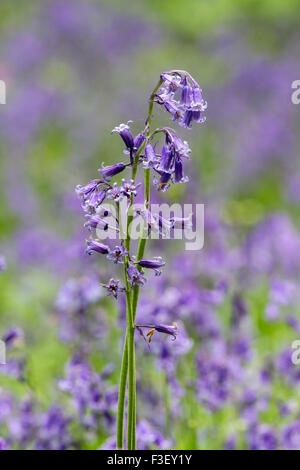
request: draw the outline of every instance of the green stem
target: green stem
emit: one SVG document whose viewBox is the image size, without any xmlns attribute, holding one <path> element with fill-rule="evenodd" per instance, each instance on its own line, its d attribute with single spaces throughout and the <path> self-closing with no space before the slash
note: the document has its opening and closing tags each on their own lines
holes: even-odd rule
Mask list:
<svg viewBox="0 0 300 470">
<path fill-rule="evenodd" d="M 136 448 L 135 436 L 136 432 L 136 394 L 135 371 L 135 353 L 134 334 L 135 330 L 133 326 L 127 327 L 128 341 L 128 402 L 127 425 L 127 450 L 135 450 Z"/>
<path fill-rule="evenodd" d="M 122 361 L 121 366 L 120 378 L 119 389 L 118 403 L 117 420 L 117 449 L 123 449 L 124 439 L 124 418 L 125 404 L 126 390 L 128 367 L 128 346 L 127 335 L 126 333 L 124 344 Z"/>
<path fill-rule="evenodd" d="M 123 351 L 123 355 L 121 367 L 118 404 L 117 421 L 117 448 L 122 449 L 124 442 L 124 417 L 126 390 L 127 374 L 128 376 L 128 401 L 127 424 L 127 450 L 136 450 L 136 388 L 135 365 L 135 345 L 134 341 L 135 327 L 134 325 L 139 294 L 139 286 L 135 286 L 132 299 L 127 273 L 127 268 L 129 263 L 130 241 L 130 224 L 132 220 L 132 215 L 128 215 L 127 221 L 126 248 L 129 254 L 123 258 L 124 264 L 124 273 L 126 293 L 126 313 L 127 325 Z M 150 99 L 146 123 L 145 134 L 149 137 L 155 94 L 163 82 L 161 78 L 152 93 Z M 149 209 L 150 199 L 150 170 L 145 170 L 145 206 Z M 147 141 L 145 140 L 138 151 L 135 157 L 132 168 L 132 179 L 135 181 L 139 159 Z M 146 240 L 144 237 L 140 239 L 137 256 L 137 259 L 142 259 L 145 250 Z M 133 205 L 133 196 L 131 196 L 130 207 Z M 117 205 L 118 217 L 119 215 L 119 205 Z"/>
<path fill-rule="evenodd" d="M 128 450 L 136 446 L 132 435 L 135 434 L 135 413 L 132 411 L 135 410 L 135 362 L 134 339 L 134 325 L 132 313 L 132 305 L 130 285 L 128 279 L 127 270 L 129 263 L 129 255 L 123 257 L 124 267 L 124 277 L 126 293 L 126 320 L 127 324 L 126 331 L 121 368 L 118 403 L 117 426 L 117 448 L 123 448 L 124 434 L 124 416 L 127 376 L 129 376 L 128 397 L 128 414 L 127 419 L 128 423 L 127 440 L 127 444 Z M 117 212 L 118 220 L 120 220 L 120 211 L 119 204 L 117 204 Z M 122 231 L 122 227 L 120 226 L 120 231 Z"/>
<path fill-rule="evenodd" d="M 135 419 L 136 399 L 135 368 L 135 362 L 134 323 L 132 312 L 131 293 L 127 275 L 128 257 L 126 256 L 124 260 L 124 272 L 126 292 L 126 305 L 127 327 L 126 331 L 127 343 L 128 365 L 128 402 L 127 425 L 127 450 L 135 450 L 136 445 L 134 435 L 135 437 L 136 417 Z"/>
</svg>

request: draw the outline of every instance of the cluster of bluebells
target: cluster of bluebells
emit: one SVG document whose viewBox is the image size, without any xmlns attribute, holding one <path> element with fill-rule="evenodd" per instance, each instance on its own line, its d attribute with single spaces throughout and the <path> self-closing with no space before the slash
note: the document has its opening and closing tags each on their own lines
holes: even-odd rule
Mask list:
<svg viewBox="0 0 300 470">
<path fill-rule="evenodd" d="M 57 381 L 57 387 L 63 400 L 63 407 L 60 402 L 56 401 L 47 409 L 42 409 L 37 399 L 30 393 L 23 398 L 17 397 L 12 393 L 0 391 L 0 424 L 1 428 L 0 445 L 0 450 L 20 449 L 47 450 L 61 450 L 85 448 L 88 443 L 94 443 L 98 436 L 109 436 L 114 434 L 116 424 L 117 388 L 109 382 L 114 369 L 113 364 L 108 364 L 100 373 L 96 372 L 84 355 L 76 353 L 65 366 L 65 374 Z M 139 449 L 166 448 L 170 447 L 170 441 L 166 438 L 147 421 L 142 420 L 137 423 Z M 3 338 L 6 342 L 7 347 L 13 350 L 18 338 L 23 337 L 23 333 L 14 328 L 10 328 Z M 100 447 L 105 449 L 115 448 L 115 438 L 110 438 Z M 18 381 L 25 382 L 21 377 L 15 377 Z"/>
<path fill-rule="evenodd" d="M 179 123 L 178 124 L 183 127 L 190 128 L 193 122 L 202 123 L 206 120 L 202 113 L 207 109 L 207 104 L 202 95 L 202 91 L 197 82 L 185 71 L 172 71 L 161 74 L 162 84 L 155 97 L 156 101 L 164 107 L 172 116 L 172 120 Z"/>
<path fill-rule="evenodd" d="M 104 256 L 114 264 L 125 263 L 126 277 L 124 286 L 119 280 L 113 278 L 106 284 L 102 284 L 108 294 L 116 299 L 129 288 L 141 287 L 146 283 L 145 270 L 151 270 L 157 275 L 161 275 L 161 269 L 165 264 L 161 256 L 153 259 L 137 259 L 129 253 L 121 236 L 119 244 L 113 247 L 96 237 L 99 230 L 107 231 L 112 228 L 121 235 L 121 208 L 120 202 L 125 199 L 127 213 L 133 202 L 142 184 L 136 184 L 135 179 L 136 169 L 140 164 L 145 171 L 153 171 L 155 176 L 153 182 L 158 190 L 166 191 L 169 187 L 171 182 L 175 184 L 187 182 L 188 178 L 184 176 L 183 163 L 185 159 L 189 159 L 191 151 L 187 142 L 180 139 L 172 128 L 166 127 L 158 128 L 151 133 L 150 129 L 151 115 L 146 118 L 145 129 L 134 137 L 130 127 L 131 120 L 114 128 L 112 132 L 120 136 L 124 145 L 123 151 L 126 161 L 108 165 L 103 164 L 99 171 L 101 178 L 95 179 L 84 186 L 78 185 L 76 190 L 86 217 L 85 227 L 90 231 L 91 235 L 87 242 L 86 252 L 90 255 L 93 251 Z M 162 106 L 173 115 L 173 120 L 185 127 L 190 128 L 193 121 L 200 123 L 205 122 L 202 114 L 207 106 L 202 97 L 202 93 L 198 84 L 187 72 L 179 71 L 172 71 L 161 74 L 157 90 L 150 99 Z M 145 201 L 144 209 L 135 210 L 133 217 L 142 217 L 145 229 L 149 233 L 152 229 L 162 233 L 178 226 L 182 228 L 191 224 L 191 218 L 165 220 L 160 216 L 152 214 L 149 205 L 149 201 Z M 150 325 L 147 337 L 150 343 L 154 330 L 176 337 L 172 327 L 156 324 Z M 122 179 L 122 185 L 110 180 L 132 167 L 132 179 Z M 116 211 L 112 211 L 103 203 L 110 200 L 116 204 Z M 155 138 L 163 136 L 163 144 L 161 148 Z M 114 227 L 109 223 L 112 217 L 114 221 Z"/>
<path fill-rule="evenodd" d="M 66 375 L 58 381 L 58 389 L 67 397 L 71 397 L 66 412 L 66 401 L 64 407 L 57 403 L 53 403 L 49 408 L 43 411 L 35 397 L 31 396 L 21 399 L 16 399 L 14 395 L 1 393 L 0 402 L 0 423 L 2 431 L 0 439 L 0 449 L 11 449 L 16 448 L 42 450 L 62 450 L 80 448 L 81 444 L 78 439 L 74 437 L 74 429 L 85 432 L 83 437 L 86 442 L 95 439 L 99 430 L 109 433 L 114 431 L 115 423 L 115 411 L 117 403 L 117 395 L 116 388 L 109 385 L 109 378 L 113 369 L 109 366 L 99 374 L 94 371 L 89 363 L 81 357 L 75 355 L 66 366 Z"/>
</svg>

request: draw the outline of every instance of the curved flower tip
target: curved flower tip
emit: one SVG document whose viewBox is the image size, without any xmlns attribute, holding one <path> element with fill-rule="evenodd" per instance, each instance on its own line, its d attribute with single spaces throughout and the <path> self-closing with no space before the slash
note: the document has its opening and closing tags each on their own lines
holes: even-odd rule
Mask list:
<svg viewBox="0 0 300 470">
<path fill-rule="evenodd" d="M 126 147 L 129 151 L 134 149 L 134 139 L 132 133 L 131 133 L 129 125 L 132 121 L 128 121 L 127 124 L 123 124 L 123 123 L 116 127 L 112 130 L 112 133 L 118 133 L 122 139 Z"/>
</svg>

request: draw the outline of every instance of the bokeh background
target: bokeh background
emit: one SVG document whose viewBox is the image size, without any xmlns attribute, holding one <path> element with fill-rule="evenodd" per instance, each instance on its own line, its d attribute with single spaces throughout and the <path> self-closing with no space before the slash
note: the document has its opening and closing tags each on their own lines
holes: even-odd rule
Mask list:
<svg viewBox="0 0 300 470">
<path fill-rule="evenodd" d="M 49 0 L 24 2 L 3 0 L 0 6 L 0 79 L 7 83 L 7 104 L 0 107 L 0 255 L 6 258 L 6 270 L 0 273 L 0 335 L 7 342 L 7 365 L 0 365 L 0 448 L 89 449 L 113 448 L 118 380 L 124 325 L 124 304 L 106 297 L 99 284 L 110 278 L 111 269 L 101 257 L 85 255 L 84 218 L 73 188 L 94 178 L 102 162 L 117 162 L 122 158 L 122 144 L 110 132 L 113 127 L 132 118 L 134 131 L 142 129 L 149 96 L 162 71 L 177 68 L 188 70 L 200 84 L 208 102 L 207 123 L 190 131 L 179 130 L 192 147 L 192 159 L 185 167 L 191 183 L 173 187 L 165 194 L 151 192 L 156 201 L 205 203 L 205 247 L 201 252 L 185 253 L 183 244 L 170 241 L 154 242 L 148 255 L 162 255 L 168 262 L 160 279 L 150 277 L 142 292 L 138 317 L 166 323 L 177 322 L 181 330 L 176 341 L 155 334 L 150 352 L 142 338 L 137 336 L 138 448 L 215 449 L 271 449 L 300 447 L 300 368 L 291 362 L 291 343 L 300 337 L 299 283 L 300 255 L 300 180 L 299 139 L 300 107 L 291 103 L 291 83 L 300 78 L 299 2 L 292 0 L 216 0 L 212 1 L 148 0 L 136 1 Z M 170 125 L 169 116 L 156 107 L 155 124 Z"/>
</svg>

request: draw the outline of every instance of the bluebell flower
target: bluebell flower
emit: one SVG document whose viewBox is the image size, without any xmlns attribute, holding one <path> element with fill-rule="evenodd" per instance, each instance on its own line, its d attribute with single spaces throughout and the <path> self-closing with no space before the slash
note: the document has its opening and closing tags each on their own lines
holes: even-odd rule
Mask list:
<svg viewBox="0 0 300 470">
<path fill-rule="evenodd" d="M 77 185 L 75 190 L 77 195 L 82 201 L 82 207 L 84 211 L 91 214 L 96 212 L 97 208 L 102 204 L 105 199 L 107 190 L 109 189 L 106 182 L 100 179 L 96 179 L 91 181 L 85 186 Z"/>
<path fill-rule="evenodd" d="M 112 130 L 112 133 L 118 133 L 124 142 L 126 147 L 129 151 L 132 151 L 134 147 L 134 139 L 132 134 L 130 130 L 129 123 L 133 122 L 128 120 L 127 124 L 123 124 L 123 123 L 116 127 Z"/>
<path fill-rule="evenodd" d="M 107 166 L 102 165 L 102 168 L 98 170 L 102 175 L 105 180 L 109 180 L 112 177 L 118 174 L 123 171 L 126 167 L 127 166 L 123 163 L 121 162 L 113 165 Z"/>
<path fill-rule="evenodd" d="M 93 239 L 89 239 L 88 241 L 87 239 L 87 244 L 86 253 L 90 255 L 92 252 L 93 251 L 97 252 L 101 254 L 108 254 L 109 252 L 109 247 L 106 245 L 101 243 L 97 240 Z"/>
<path fill-rule="evenodd" d="M 107 290 L 107 294 L 108 296 L 112 296 L 116 298 L 118 297 L 118 294 L 124 292 L 126 289 L 124 287 L 120 286 L 120 281 L 118 280 L 110 279 L 109 283 L 105 285 L 106 284 L 101 284 L 103 288 L 104 288 Z"/>
<path fill-rule="evenodd" d="M 119 202 L 123 195 L 117 183 L 114 183 L 112 188 L 107 191 L 107 199 L 110 200 L 114 200 L 115 202 Z"/>
<path fill-rule="evenodd" d="M 129 198 L 132 196 L 136 196 L 137 194 L 137 190 L 141 185 L 141 183 L 136 184 L 132 179 L 128 181 L 127 181 L 124 179 L 122 179 L 122 185 L 120 189 L 121 194 Z"/>
<path fill-rule="evenodd" d="M 160 178 L 154 178 L 153 182 L 158 191 L 160 191 L 164 192 L 168 190 L 170 186 L 171 174 L 168 172 L 163 172 L 159 170 L 155 169 L 155 170 L 160 176 Z"/>
<path fill-rule="evenodd" d="M 143 162 L 143 165 L 144 169 L 152 168 L 156 165 L 159 164 L 159 159 L 156 155 L 154 149 L 152 145 L 148 143 L 145 147 L 145 158 Z"/>
<path fill-rule="evenodd" d="M 162 324 L 155 323 L 151 324 L 143 324 L 135 325 L 135 326 L 138 330 L 143 338 L 150 344 L 155 331 L 172 336 L 172 339 L 175 340 L 177 336 L 178 332 L 178 328 L 175 322 L 171 325 L 168 325 Z M 142 329 L 146 328 L 150 330 L 148 331 L 145 336 Z"/>
<path fill-rule="evenodd" d="M 187 72 L 181 71 L 171 71 L 161 74 L 161 76 L 163 83 L 156 95 L 156 102 L 164 106 L 164 107 L 172 116 L 172 120 L 178 122 L 179 125 L 183 127 L 190 128 L 193 121 L 199 123 L 206 121 L 203 112 L 207 109 L 207 105 L 202 96 L 202 92 L 198 84 Z"/>
<path fill-rule="evenodd" d="M 146 280 L 144 276 L 143 277 L 143 272 L 138 270 L 135 266 L 131 265 L 127 268 L 127 271 L 128 279 L 132 287 L 136 286 L 135 285 L 139 286 L 143 286 L 145 284 Z"/>
<path fill-rule="evenodd" d="M 160 268 L 164 266 L 165 264 L 161 257 L 155 257 L 155 258 L 151 260 L 149 259 L 140 259 L 137 263 L 140 267 L 154 270 L 156 275 L 160 275 L 162 273 L 161 272 Z"/>
<path fill-rule="evenodd" d="M 116 264 L 121 263 L 123 263 L 123 258 L 124 256 L 128 256 L 128 252 L 127 251 L 123 245 L 119 246 L 117 246 L 112 250 L 110 250 L 106 258 L 112 261 Z"/>
</svg>

